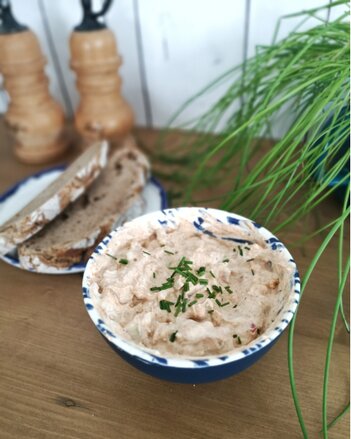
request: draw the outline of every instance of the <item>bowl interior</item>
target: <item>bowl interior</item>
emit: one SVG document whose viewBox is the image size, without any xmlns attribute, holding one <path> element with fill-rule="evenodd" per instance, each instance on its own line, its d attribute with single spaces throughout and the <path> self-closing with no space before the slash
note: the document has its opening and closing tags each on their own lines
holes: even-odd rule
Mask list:
<svg viewBox="0 0 351 439">
<path fill-rule="evenodd" d="M 94 305 L 94 298 L 89 289 L 92 281 L 91 270 L 95 262 L 96 255 L 104 251 L 114 235 L 119 233 L 120 227 L 107 236 L 103 240 L 97 247 L 88 262 L 83 277 L 83 297 L 86 308 L 97 329 L 117 348 L 143 361 L 166 366 L 192 368 L 200 366 L 215 366 L 239 360 L 253 354 L 266 347 L 276 339 L 288 325 L 294 314 L 299 303 L 300 291 L 300 280 L 296 265 L 291 255 L 282 242 L 269 231 L 257 223 L 239 215 L 215 209 L 190 207 L 188 208 L 180 208 L 168 209 L 144 215 L 133 220 L 141 228 L 150 222 L 156 227 L 168 227 L 172 224 L 177 224 L 180 218 L 184 218 L 191 222 L 196 229 L 204 233 L 213 233 L 206 230 L 206 223 L 204 219 L 208 213 L 218 221 L 227 224 L 238 225 L 242 227 L 254 226 L 272 250 L 279 252 L 284 262 L 292 268 L 292 275 L 290 281 L 290 292 L 284 305 L 276 320 L 257 338 L 241 349 L 218 356 L 191 358 L 161 356 L 156 352 L 122 339 L 119 335 L 114 333 L 105 322 Z"/>
</svg>

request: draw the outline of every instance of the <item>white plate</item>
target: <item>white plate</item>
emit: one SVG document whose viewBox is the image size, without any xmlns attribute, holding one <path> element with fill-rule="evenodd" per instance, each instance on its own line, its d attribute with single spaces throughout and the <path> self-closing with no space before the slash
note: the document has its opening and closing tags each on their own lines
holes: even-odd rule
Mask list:
<svg viewBox="0 0 351 439">
<path fill-rule="evenodd" d="M 40 172 L 22 180 L 17 183 L 0 196 L 0 225 L 25 206 L 30 201 L 43 190 L 64 171 L 65 166 L 61 166 L 48 169 Z M 157 180 L 151 177 L 140 198 L 124 216 L 119 222 L 120 223 L 144 214 L 164 209 L 167 207 L 167 197 L 164 189 Z M 83 272 L 85 268 L 85 263 L 72 265 L 69 269 L 53 269 L 49 271 L 45 271 L 45 273 L 56 274 L 69 274 Z M 14 251 L 0 257 L 5 262 L 15 267 L 23 269 L 18 260 L 17 251 Z"/>
</svg>

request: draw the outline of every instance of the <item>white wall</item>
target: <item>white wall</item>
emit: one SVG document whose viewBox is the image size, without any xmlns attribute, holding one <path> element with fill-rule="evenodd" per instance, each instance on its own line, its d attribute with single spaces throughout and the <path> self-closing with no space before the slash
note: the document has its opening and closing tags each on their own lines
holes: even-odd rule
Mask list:
<svg viewBox="0 0 351 439">
<path fill-rule="evenodd" d="M 107 24 L 115 33 L 123 63 L 120 72 L 123 79 L 122 92 L 135 110 L 137 124 L 157 127 L 164 126 L 183 102 L 216 77 L 234 65 L 242 62 L 245 57 L 253 54 L 257 45 L 270 43 L 279 16 L 326 4 L 326 0 L 296 0 L 292 1 L 276 0 L 115 0 L 106 18 Z M 48 60 L 46 71 L 49 76 L 51 92 L 64 107 L 67 115 L 70 116 L 78 101 L 74 75 L 69 68 L 69 54 L 68 39 L 74 25 L 78 24 L 81 18 L 80 0 L 12 0 L 14 14 L 19 21 L 30 26 L 38 36 Z M 183 122 L 195 116 L 208 107 L 219 96 L 219 90 L 214 94 L 200 99 L 183 117 Z M 280 36 L 286 35 L 297 24 L 297 19 L 282 21 Z M 3 89 L 0 93 L 0 112 L 6 111 L 8 99 Z M 99 6 L 102 0 L 95 0 L 94 5 Z M 313 24 L 312 20 L 304 26 Z"/>
</svg>

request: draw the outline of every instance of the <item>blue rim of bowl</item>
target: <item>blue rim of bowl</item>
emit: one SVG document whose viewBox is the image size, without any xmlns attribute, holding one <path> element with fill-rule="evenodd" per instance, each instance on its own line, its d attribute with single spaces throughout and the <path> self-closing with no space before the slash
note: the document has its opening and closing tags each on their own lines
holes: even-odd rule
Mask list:
<svg viewBox="0 0 351 439">
<path fill-rule="evenodd" d="M 0 195 L 0 204 L 6 201 L 10 197 L 14 195 L 20 188 L 22 186 L 28 183 L 29 180 L 34 179 L 40 178 L 44 175 L 49 174 L 55 172 L 63 172 L 67 167 L 67 165 L 56 165 L 58 166 L 49 167 L 23 178 L 17 182 Z M 151 182 L 156 186 L 159 192 L 161 203 L 161 208 L 165 210 L 168 206 L 168 200 L 167 195 L 165 190 L 161 184 L 155 177 L 151 176 L 149 180 Z M 71 266 L 65 270 L 59 271 L 52 273 L 47 274 L 59 274 L 76 273 L 81 272 L 85 269 L 86 263 L 78 263 Z M 23 269 L 18 259 L 13 256 L 9 254 L 5 254 L 0 258 L 11 265 L 17 268 Z M 34 271 L 32 270 L 25 270 L 28 271 Z"/>
<path fill-rule="evenodd" d="M 101 334 L 118 349 L 128 353 L 134 357 L 138 357 L 139 360 L 167 367 L 188 368 L 194 368 L 216 366 L 234 362 L 247 357 L 266 347 L 282 334 L 288 325 L 293 317 L 299 304 L 300 296 L 300 278 L 295 261 L 285 246 L 276 236 L 259 224 L 240 215 L 215 209 L 196 207 L 184 207 L 178 208 L 164 209 L 160 211 L 147 214 L 137 218 L 131 221 L 139 221 L 146 220 L 161 214 L 174 216 L 174 211 L 182 211 L 186 209 L 197 209 L 199 212 L 204 211 L 213 212 L 221 215 L 226 214 L 229 224 L 238 224 L 241 220 L 252 223 L 264 237 L 273 250 L 279 249 L 284 256 L 287 263 L 291 264 L 294 268 L 292 279 L 291 292 L 284 306 L 285 311 L 282 315 L 280 320 L 273 329 L 265 332 L 252 342 L 240 349 L 224 354 L 217 356 L 187 358 L 179 357 L 164 357 L 156 353 L 149 349 L 141 347 L 134 343 L 126 341 L 111 331 L 100 316 L 92 302 L 89 287 L 89 275 L 90 265 L 93 263 L 95 254 L 100 254 L 107 246 L 111 239 L 123 226 L 116 229 L 104 238 L 94 251 L 87 263 L 82 282 L 83 300 L 88 313 L 91 319 Z"/>
</svg>

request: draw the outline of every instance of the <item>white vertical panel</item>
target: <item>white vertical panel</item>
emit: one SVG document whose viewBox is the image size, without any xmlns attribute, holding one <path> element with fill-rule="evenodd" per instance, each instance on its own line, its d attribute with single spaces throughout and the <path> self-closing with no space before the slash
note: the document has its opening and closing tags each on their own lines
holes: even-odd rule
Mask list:
<svg viewBox="0 0 351 439">
<path fill-rule="evenodd" d="M 122 78 L 122 91 L 124 96 L 132 106 L 136 117 L 136 123 L 140 125 L 145 125 L 146 120 L 142 96 L 140 72 L 135 31 L 135 19 L 132 0 L 115 0 L 106 17 L 106 22 L 109 28 L 114 31 L 116 36 L 119 50 L 123 63 L 120 69 L 120 73 Z"/>
<path fill-rule="evenodd" d="M 185 100 L 189 98 L 212 80 L 234 65 L 242 62 L 242 56 L 245 0 L 191 0 L 166 0 L 162 1 L 154 0 L 139 0 L 139 5 L 147 81 L 151 101 L 153 122 L 155 126 L 165 126 L 170 118 Z M 198 99 L 190 114 L 185 112 L 182 121 L 184 122 L 206 110 L 219 95 L 214 96 Z"/>
<path fill-rule="evenodd" d="M 11 0 L 12 8 L 15 18 L 21 23 L 28 26 L 35 33 L 39 40 L 44 55 L 47 59 L 48 63 L 45 70 L 49 77 L 49 85 L 51 94 L 59 101 L 62 106 L 64 104 L 60 90 L 57 77 L 54 70 L 53 65 L 44 31 L 44 29 L 39 10 L 38 5 L 36 1 L 20 0 Z M 0 111 L 5 110 L 4 104 L 1 104 Z"/>
<path fill-rule="evenodd" d="M 132 2 L 128 0 L 120 0 L 114 2 L 106 17 L 106 21 L 111 29 L 116 34 L 119 51 L 123 59 L 123 65 L 120 71 L 122 78 L 122 93 L 134 109 L 136 116 L 137 123 L 143 124 L 145 120 L 141 97 L 137 55 L 134 32 L 134 19 L 133 15 Z M 78 101 L 78 94 L 75 84 L 75 76 L 69 67 L 70 56 L 69 49 L 69 39 L 74 27 L 82 21 L 82 12 L 79 0 L 65 0 L 55 1 L 49 0 L 45 0 L 45 6 L 47 11 L 51 29 L 55 37 L 55 45 L 60 61 L 64 66 L 64 77 L 74 106 L 76 106 Z M 99 6 L 99 2 L 94 2 L 94 8 Z"/>
<path fill-rule="evenodd" d="M 44 5 L 51 33 L 53 36 L 53 43 L 61 68 L 64 82 L 69 94 L 70 100 L 74 110 L 78 102 L 78 93 L 75 84 L 75 75 L 71 70 L 69 64 L 70 60 L 69 45 L 69 38 L 73 27 L 79 23 L 82 17 L 81 9 L 79 1 L 62 0 L 58 1 L 46 0 L 42 0 Z"/>
<path fill-rule="evenodd" d="M 348 13 L 349 11 L 349 4 L 343 4 L 345 5 L 340 5 L 332 7 L 330 10 L 329 19 L 332 21 L 340 17 L 344 13 Z M 348 21 L 349 23 L 349 19 L 348 17 Z"/>
<path fill-rule="evenodd" d="M 276 25 L 277 25 L 279 18 L 289 14 L 297 13 L 305 10 L 319 7 L 324 5 L 328 2 L 325 0 L 296 0 L 292 1 L 272 0 L 265 1 L 259 0 L 251 0 L 250 28 L 249 43 L 249 57 L 255 55 L 255 49 L 257 45 L 267 45 L 271 44 Z M 303 17 L 282 18 L 278 36 L 278 40 L 285 37 L 301 23 Z M 299 30 L 307 29 L 322 22 L 312 17 L 299 28 Z M 326 9 L 319 14 L 324 20 L 327 15 Z"/>
</svg>

